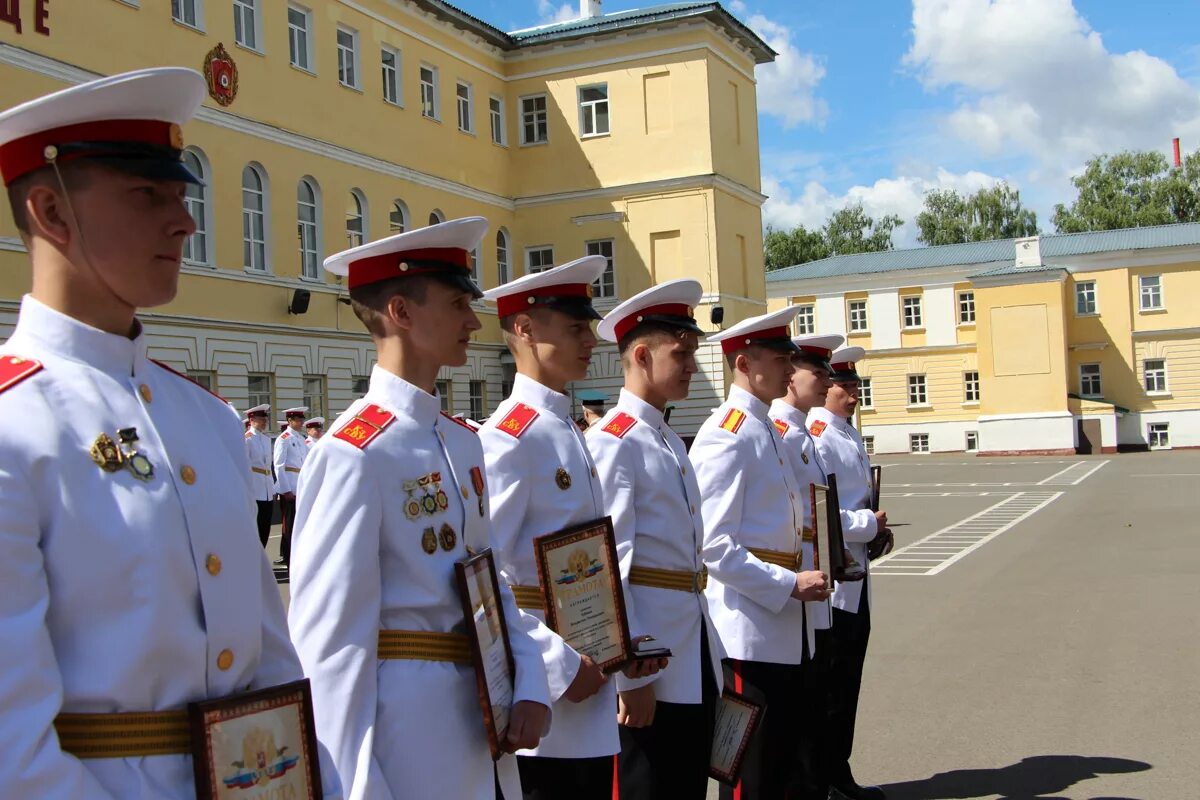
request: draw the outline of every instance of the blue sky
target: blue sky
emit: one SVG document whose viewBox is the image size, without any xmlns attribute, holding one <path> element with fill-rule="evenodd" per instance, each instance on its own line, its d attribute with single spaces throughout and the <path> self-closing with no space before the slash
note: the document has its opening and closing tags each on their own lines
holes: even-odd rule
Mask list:
<svg viewBox="0 0 1200 800">
<path fill-rule="evenodd" d="M 1200 3 L 1188 0 L 760 0 L 727 0 L 724 5 L 779 51 L 780 59 L 757 70 L 763 186 L 770 199 L 764 208 L 764 221 L 780 227 L 820 225 L 829 213 L 851 202 L 861 202 L 871 214 L 896 213 L 908 221 L 896 237 L 899 246 L 916 246 L 913 218 L 927 189 L 944 187 L 970 191 L 1003 179 L 1019 189 L 1045 232 L 1052 232 L 1052 205 L 1074 199 L 1070 178 L 1094 154 L 1132 148 L 1170 151 L 1171 137 L 1180 136 L 1185 153 L 1200 147 Z M 459 0 L 455 4 L 506 31 L 577 15 L 578 3 L 558 0 Z M 649 2 L 604 0 L 605 13 L 646 6 Z"/>
</svg>

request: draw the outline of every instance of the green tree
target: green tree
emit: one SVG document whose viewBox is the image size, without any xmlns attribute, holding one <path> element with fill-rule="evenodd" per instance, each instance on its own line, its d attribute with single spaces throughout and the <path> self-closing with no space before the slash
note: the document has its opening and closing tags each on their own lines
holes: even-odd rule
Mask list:
<svg viewBox="0 0 1200 800">
<path fill-rule="evenodd" d="M 1114 155 L 1103 154 L 1090 160 L 1082 173 L 1071 179 L 1079 194 L 1070 206 L 1056 204 L 1053 222 L 1060 232 L 1079 232 L 1200 221 L 1200 152 L 1190 154 L 1179 169 L 1172 167 L 1164 155 L 1156 151 L 1127 151 Z"/>
<path fill-rule="evenodd" d="M 764 263 L 768 271 L 824 258 L 829 255 L 823 234 L 818 230 L 808 230 L 802 224 L 790 231 L 777 230 L 768 224 L 764 237 Z"/>
<path fill-rule="evenodd" d="M 1022 237 L 1038 233 L 1036 213 L 1022 206 L 1019 191 L 1000 181 L 994 186 L 984 188 L 969 196 L 964 196 L 952 189 L 932 190 L 926 194 L 923 209 L 915 220 L 919 230 L 918 240 L 927 245 L 937 245 Z"/>
<path fill-rule="evenodd" d="M 848 206 L 833 213 L 822 230 L 830 255 L 843 255 L 857 253 L 886 251 L 894 249 L 893 234 L 896 228 L 905 223 L 898 215 L 886 215 L 876 220 L 866 214 L 861 204 Z"/>
</svg>

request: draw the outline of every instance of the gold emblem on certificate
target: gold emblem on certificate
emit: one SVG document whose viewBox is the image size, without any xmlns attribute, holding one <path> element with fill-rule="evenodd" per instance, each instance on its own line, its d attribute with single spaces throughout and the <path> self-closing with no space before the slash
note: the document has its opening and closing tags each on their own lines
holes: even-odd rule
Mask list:
<svg viewBox="0 0 1200 800">
<path fill-rule="evenodd" d="M 503 744 L 508 727 L 514 694 L 515 664 L 510 647 L 499 590 L 499 585 L 491 550 L 486 548 L 478 554 L 456 562 L 455 571 L 476 673 L 480 705 L 493 759 L 498 760 L 504 752 Z"/>
<path fill-rule="evenodd" d="M 546 623 L 577 651 L 588 654 L 607 674 L 620 669 L 633 655 L 618 566 L 611 518 L 606 517 L 534 539 L 541 588 L 545 599 Z"/>
<path fill-rule="evenodd" d="M 761 720 L 765 707 L 755 703 L 743 695 L 725 688 L 717 705 L 709 773 L 712 778 L 731 786 L 737 785 L 747 747 Z"/>
</svg>

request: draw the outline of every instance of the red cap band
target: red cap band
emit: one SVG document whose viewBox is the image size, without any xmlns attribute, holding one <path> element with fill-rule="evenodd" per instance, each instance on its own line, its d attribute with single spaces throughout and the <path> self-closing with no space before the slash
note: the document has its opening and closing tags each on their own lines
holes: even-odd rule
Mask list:
<svg viewBox="0 0 1200 800">
<path fill-rule="evenodd" d="M 848 371 L 855 371 L 855 362 L 850 362 L 840 362 L 831 364 L 832 369 L 837 372 Z"/>
<path fill-rule="evenodd" d="M 833 351 L 829 349 L 806 345 L 798 345 L 802 351 L 818 356 L 827 361 L 831 356 Z"/>
<path fill-rule="evenodd" d="M 142 143 L 182 150 L 182 138 L 177 125 L 165 121 L 147 120 L 107 120 L 89 122 L 42 131 L 15 140 L 0 147 L 0 174 L 7 185 L 24 175 L 50 164 L 45 151 L 47 147 L 83 142 L 103 142 Z M 60 161 L 74 160 L 82 157 L 104 155 L 102 148 L 91 152 L 85 151 L 63 154 Z"/>
<path fill-rule="evenodd" d="M 444 270 L 434 266 L 408 265 L 408 261 L 426 261 L 441 262 L 470 272 L 468 252 L 459 248 L 427 248 L 388 253 L 364 258 L 350 262 L 348 270 L 348 288 L 353 289 L 357 287 L 397 277 L 404 277 L 443 272 Z"/>
<path fill-rule="evenodd" d="M 644 308 L 632 313 L 619 321 L 614 327 L 614 332 L 617 340 L 619 341 L 643 320 L 646 315 L 667 315 L 692 319 L 692 308 L 686 304 L 661 304 Z"/>
<path fill-rule="evenodd" d="M 590 299 L 592 295 L 592 285 L 584 282 L 579 284 L 561 284 L 534 288 L 497 298 L 497 311 L 500 318 L 506 317 L 524 310 L 539 305 L 538 298 L 577 297 Z"/>
<path fill-rule="evenodd" d="M 789 329 L 785 326 L 763 329 L 721 340 L 722 352 L 728 354 L 743 349 L 755 340 L 772 339 L 790 339 Z"/>
</svg>

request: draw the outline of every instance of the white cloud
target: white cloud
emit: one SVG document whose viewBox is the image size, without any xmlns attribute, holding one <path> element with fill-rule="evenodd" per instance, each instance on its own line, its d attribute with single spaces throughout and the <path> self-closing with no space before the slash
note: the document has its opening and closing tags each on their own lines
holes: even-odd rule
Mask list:
<svg viewBox="0 0 1200 800">
<path fill-rule="evenodd" d="M 1200 145 L 1200 94 L 1168 63 L 1143 51 L 1111 53 L 1069 0 L 913 0 L 913 43 L 904 60 L 929 91 L 949 89 L 959 93 L 959 104 L 947 117 L 948 132 L 972 144 L 985 156 L 1029 154 L 1051 170 L 1071 170 L 1093 155 L 1130 148 L 1166 150 L 1172 136 L 1182 136 Z"/>
<path fill-rule="evenodd" d="M 551 0 L 538 0 L 537 9 L 540 24 L 548 24 L 569 21 L 579 17 L 578 6 L 568 2 L 557 5 Z"/>
<path fill-rule="evenodd" d="M 747 7 L 746 3 L 741 0 L 732 0 L 729 4 L 729 8 L 733 13 L 738 15 L 745 14 Z"/>
<path fill-rule="evenodd" d="M 774 62 L 759 66 L 756 72 L 758 105 L 760 113 L 776 117 L 787 130 L 804 123 L 821 125 L 828 115 L 828 104 L 816 96 L 816 90 L 826 73 L 825 65 L 818 57 L 801 52 L 791 41 L 792 34 L 790 28 L 756 13 L 747 20 L 748 26 L 778 54 Z M 739 5 L 744 13 L 745 3 L 734 5 L 735 12 Z"/>
</svg>

